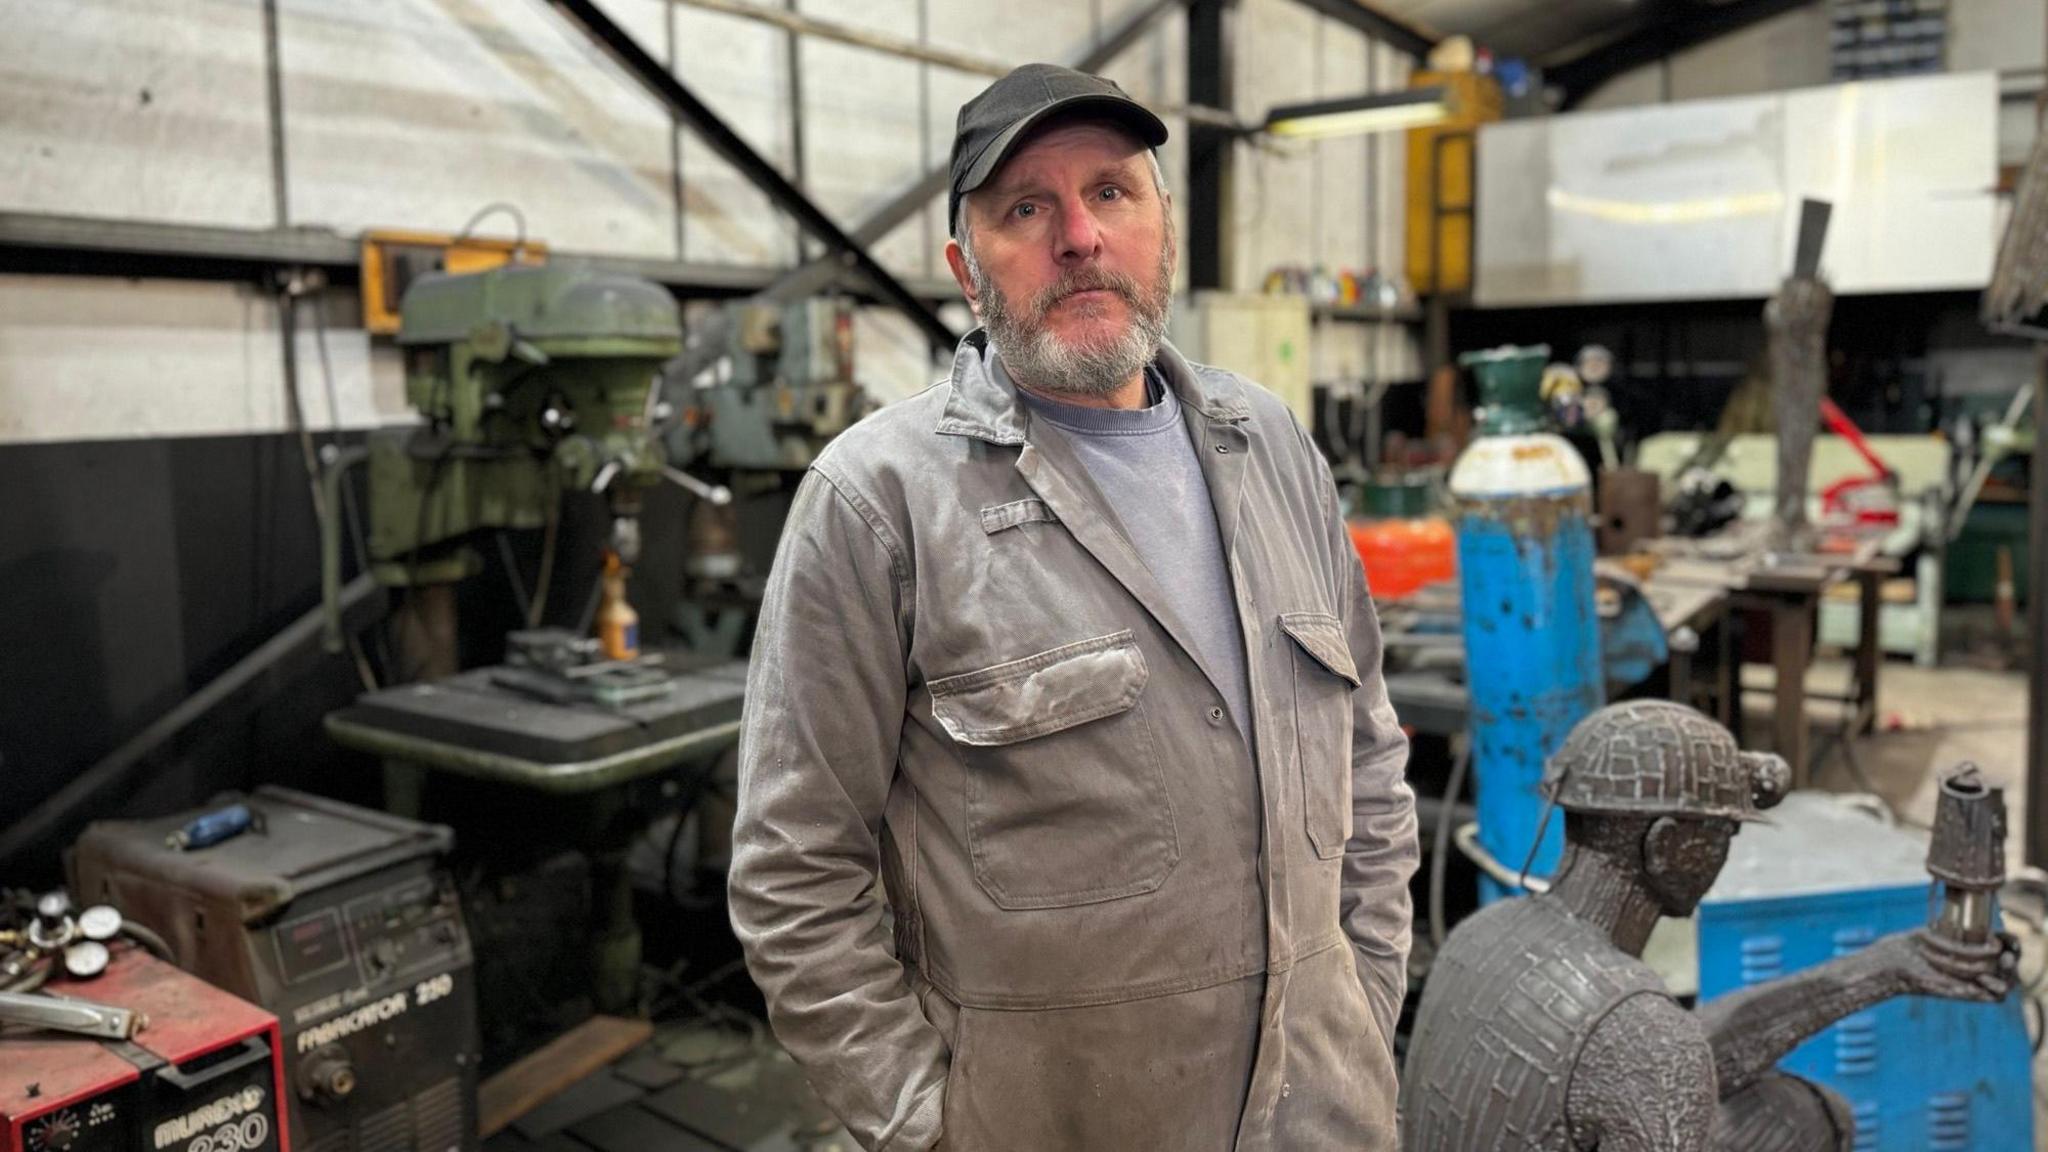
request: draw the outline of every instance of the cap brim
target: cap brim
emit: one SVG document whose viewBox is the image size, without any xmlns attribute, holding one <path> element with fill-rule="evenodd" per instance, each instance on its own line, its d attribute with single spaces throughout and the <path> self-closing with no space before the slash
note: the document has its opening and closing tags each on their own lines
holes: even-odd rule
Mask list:
<svg viewBox="0 0 2048 1152">
<path fill-rule="evenodd" d="M 998 170 L 1012 149 L 1034 128 L 1050 119 L 1085 113 L 1098 114 L 1102 119 L 1115 122 L 1129 129 L 1149 148 L 1157 149 L 1167 141 L 1169 133 L 1164 123 L 1146 108 L 1128 98 L 1091 93 L 1060 99 L 1013 124 L 991 142 L 972 164 L 955 192 L 961 196 L 980 187 Z"/>
<path fill-rule="evenodd" d="M 1732 821 L 1741 824 L 1752 823 L 1771 824 L 1776 822 L 1762 810 L 1743 812 L 1703 811 L 1669 807 L 1660 808 L 1632 807 L 1621 804 L 1591 804 L 1567 805 L 1559 803 L 1558 807 L 1564 811 L 1583 815 L 1651 819 L 1670 817 L 1675 819 L 1704 820 L 1716 819 Z M 1545 799 L 1552 800 L 1546 790 Z"/>
</svg>

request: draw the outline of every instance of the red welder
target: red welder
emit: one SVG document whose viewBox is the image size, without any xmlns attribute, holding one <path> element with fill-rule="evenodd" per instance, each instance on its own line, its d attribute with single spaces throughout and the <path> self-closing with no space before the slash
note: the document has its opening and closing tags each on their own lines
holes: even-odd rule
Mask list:
<svg viewBox="0 0 2048 1152">
<path fill-rule="evenodd" d="M 131 1011 L 136 1029 L 130 1039 L 99 1038 L 16 1026 L 0 1027 L 0 1152 L 291 1152 L 284 1121 L 283 1065 L 275 1016 L 207 984 L 132 945 L 116 944 L 105 972 L 89 981 L 59 976 L 42 989 L 46 995 Z"/>
</svg>

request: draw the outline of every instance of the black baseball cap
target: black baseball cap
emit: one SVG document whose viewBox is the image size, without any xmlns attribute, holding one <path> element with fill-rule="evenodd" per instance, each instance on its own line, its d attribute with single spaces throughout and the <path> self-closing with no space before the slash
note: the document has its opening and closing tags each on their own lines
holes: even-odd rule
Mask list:
<svg viewBox="0 0 2048 1152">
<path fill-rule="evenodd" d="M 959 113 L 951 157 L 951 181 L 947 212 L 949 235 L 955 229 L 961 197 L 986 183 L 1029 130 L 1053 117 L 1082 113 L 1118 123 L 1154 150 L 1166 142 L 1169 132 L 1160 118 L 1124 93 L 1113 81 L 1056 65 L 1036 63 L 1018 67 L 963 105 Z"/>
</svg>

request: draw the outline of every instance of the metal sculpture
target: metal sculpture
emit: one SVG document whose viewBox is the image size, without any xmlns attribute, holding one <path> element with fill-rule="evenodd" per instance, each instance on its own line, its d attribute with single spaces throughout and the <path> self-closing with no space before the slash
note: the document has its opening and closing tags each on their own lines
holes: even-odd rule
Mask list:
<svg viewBox="0 0 2048 1152">
<path fill-rule="evenodd" d="M 1778 451 L 1773 523 L 1774 546 L 1799 550 L 1809 545 L 1811 533 L 1807 515 L 1808 484 L 1813 445 L 1820 417 L 1820 402 L 1827 390 L 1826 334 L 1832 311 L 1833 294 L 1819 274 L 1819 260 L 1831 210 L 1828 202 L 1804 200 L 1794 270 L 1765 308 Z"/>
<path fill-rule="evenodd" d="M 1776 756 L 1741 752 L 1727 730 L 1688 707 L 1664 702 L 1636 702 L 1605 707 L 1576 726 L 1548 769 L 1543 787 L 1550 802 L 1565 812 L 1565 853 L 1549 893 L 1486 907 L 1454 930 L 1434 964 L 1408 1055 L 1401 1097 L 1405 1152 L 1781 1152 L 1850 1149 L 1855 1125 L 1844 1102 L 1825 1088 L 1775 1070 L 1777 1061 L 1808 1037 L 1856 1011 L 1901 994 L 1993 1001 L 2010 991 L 2017 957 L 2012 938 L 1992 934 L 1979 943 L 1927 928 L 1885 937 L 1861 951 L 1686 1011 L 1639 957 L 1658 918 L 1689 915 L 1716 881 L 1738 828 L 1782 798 L 1790 772 Z"/>
</svg>

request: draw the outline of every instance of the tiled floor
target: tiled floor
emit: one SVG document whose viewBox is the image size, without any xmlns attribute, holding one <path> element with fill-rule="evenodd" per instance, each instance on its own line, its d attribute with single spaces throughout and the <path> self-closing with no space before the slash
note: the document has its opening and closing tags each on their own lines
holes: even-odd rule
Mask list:
<svg viewBox="0 0 2048 1152">
<path fill-rule="evenodd" d="M 855 1143 L 831 1118 L 809 1089 L 795 1065 L 761 1035 L 705 1023 L 688 1021 L 661 1026 L 652 1040 L 609 1067 L 582 1080 L 486 1141 L 485 1152 L 858 1152 Z"/>
</svg>

